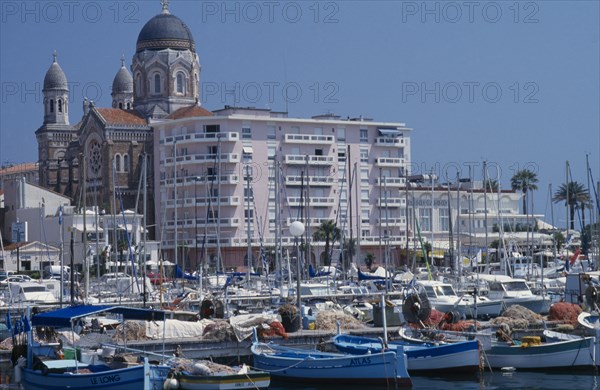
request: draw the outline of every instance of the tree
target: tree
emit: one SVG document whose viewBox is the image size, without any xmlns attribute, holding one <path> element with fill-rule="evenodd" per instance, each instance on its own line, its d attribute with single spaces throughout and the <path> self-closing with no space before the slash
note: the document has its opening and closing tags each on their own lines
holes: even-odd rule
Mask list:
<svg viewBox="0 0 600 390">
<path fill-rule="evenodd" d="M 365 257 L 364 262 L 365 260 L 365 264 L 369 270 L 370 271 L 375 259 L 375 255 L 373 253 L 369 252 L 368 252 Z"/>
<path fill-rule="evenodd" d="M 484 188 L 486 192 L 497 192 L 499 188 L 499 183 L 497 180 L 493 179 L 486 179 L 483 184 Z"/>
<path fill-rule="evenodd" d="M 570 229 L 574 230 L 575 209 L 580 203 L 582 211 L 582 226 L 585 226 L 585 212 L 584 214 L 585 207 L 589 201 L 588 193 L 583 184 L 573 181 L 566 184 L 562 184 L 555 193 L 552 200 L 556 203 L 564 201 L 568 205 L 570 213 Z M 568 194 L 568 200 L 567 197 L 567 192 Z"/>
<path fill-rule="evenodd" d="M 343 248 L 343 255 L 344 265 L 343 265 L 345 270 L 349 268 L 350 261 L 354 256 L 356 253 L 356 239 L 352 238 L 354 239 L 347 239 L 344 241 Z"/>
<path fill-rule="evenodd" d="M 517 191 L 521 191 L 523 195 L 523 213 L 527 215 L 527 202 L 528 198 L 527 196 L 528 192 L 539 189 L 536 184 L 538 181 L 537 174 L 532 171 L 527 169 L 523 169 L 516 172 L 511 179 L 511 184 L 512 190 Z"/>
<path fill-rule="evenodd" d="M 331 263 L 330 244 L 334 241 L 339 237 L 339 230 L 333 220 L 324 220 L 320 225 L 313 235 L 313 239 L 317 241 L 325 241 L 325 248 L 324 265 L 329 266 Z"/>
<path fill-rule="evenodd" d="M 556 247 L 556 251 L 560 251 L 565 242 L 565 238 L 563 234 L 560 232 L 556 232 L 552 235 L 552 239 Z"/>
</svg>

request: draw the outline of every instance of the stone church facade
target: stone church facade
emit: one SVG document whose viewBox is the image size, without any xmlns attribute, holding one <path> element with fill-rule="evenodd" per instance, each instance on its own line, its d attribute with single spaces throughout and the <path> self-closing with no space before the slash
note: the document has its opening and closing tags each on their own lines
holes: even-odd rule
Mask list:
<svg viewBox="0 0 600 390">
<path fill-rule="evenodd" d="M 75 205 L 85 205 L 98 205 L 100 209 L 110 213 L 115 209 L 118 214 L 121 209 L 134 209 L 139 198 L 138 212 L 143 212 L 141 205 L 140 180 L 146 166 L 149 224 L 153 222 L 153 132 L 152 121 L 178 118 L 190 111 L 195 115 L 211 116 L 210 112 L 199 107 L 199 89 L 200 65 L 193 37 L 187 25 L 168 10 L 168 1 L 163 0 L 161 13 L 150 19 L 139 32 L 130 72 L 122 60 L 112 85 L 112 107 L 104 108 L 96 107 L 94 102 L 85 100 L 83 104 L 84 116 L 78 123 L 72 125 L 69 116 L 70 108 L 68 98 L 69 90 L 66 75 L 59 64 L 55 52 L 53 61 L 44 78 L 43 91 L 44 119 L 42 126 L 35 132 L 38 143 L 39 185 L 70 197 Z"/>
</svg>

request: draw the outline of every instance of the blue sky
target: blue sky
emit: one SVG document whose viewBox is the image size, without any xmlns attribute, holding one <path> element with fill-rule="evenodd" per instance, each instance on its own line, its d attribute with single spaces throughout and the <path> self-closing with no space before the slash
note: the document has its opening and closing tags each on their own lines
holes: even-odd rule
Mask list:
<svg viewBox="0 0 600 390">
<path fill-rule="evenodd" d="M 585 155 L 589 154 L 595 179 L 600 180 L 600 52 L 600 10 L 598 1 L 425 1 L 327 1 L 265 2 L 171 1 L 170 10 L 186 22 L 194 34 L 202 68 L 201 83 L 204 107 L 215 110 L 226 104 L 288 110 L 291 116 L 303 117 L 328 112 L 351 117 L 363 116 L 378 120 L 404 122 L 412 128 L 414 172 L 434 169 L 454 174 L 457 165 L 466 177 L 469 164 L 479 178 L 484 159 L 499 167 L 501 187 L 508 188 L 511 175 L 523 166 L 536 170 L 541 181 L 535 199 L 535 212 L 551 214 L 547 203 L 549 183 L 556 189 L 564 179 L 565 160 L 569 159 L 574 179 L 585 183 Z M 36 161 L 37 145 L 34 132 L 43 122 L 41 99 L 42 82 L 54 49 L 71 85 L 71 124 L 80 120 L 82 97 L 93 98 L 98 106 L 110 106 L 110 88 L 123 54 L 129 66 L 137 37 L 145 22 L 162 10 L 159 1 L 4 1 L 0 3 L 0 75 L 2 90 L 0 105 L 0 163 Z M 564 224 L 563 207 L 556 209 L 556 224 Z"/>
</svg>

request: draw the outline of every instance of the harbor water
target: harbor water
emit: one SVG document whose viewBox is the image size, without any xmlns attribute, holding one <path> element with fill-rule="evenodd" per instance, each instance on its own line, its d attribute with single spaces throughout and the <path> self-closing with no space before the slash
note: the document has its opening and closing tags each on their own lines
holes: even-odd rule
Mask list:
<svg viewBox="0 0 600 390">
<path fill-rule="evenodd" d="M 558 373 L 515 371 L 511 372 L 486 372 L 477 376 L 469 376 L 453 377 L 449 376 L 439 377 L 413 376 L 413 389 L 423 390 L 428 389 L 439 389 L 482 390 L 486 389 L 495 390 L 510 389 L 547 390 L 581 390 L 585 389 L 600 390 L 600 377 L 595 373 L 586 372 Z M 384 389 L 386 387 L 362 386 L 338 386 L 328 385 L 324 386 L 310 385 L 296 385 L 277 381 L 273 381 L 269 389 L 274 390 L 359 390 Z M 14 371 L 9 363 L 1 363 L 0 368 L 0 389 L 20 389 L 14 382 Z"/>
</svg>

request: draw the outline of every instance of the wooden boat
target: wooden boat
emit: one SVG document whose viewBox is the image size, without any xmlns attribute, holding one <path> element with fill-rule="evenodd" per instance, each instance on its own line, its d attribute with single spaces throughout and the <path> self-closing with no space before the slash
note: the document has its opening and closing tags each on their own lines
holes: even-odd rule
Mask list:
<svg viewBox="0 0 600 390">
<path fill-rule="evenodd" d="M 281 346 L 273 343 L 264 343 L 255 341 L 251 348 L 256 368 L 270 372 L 272 378 L 277 378 L 294 382 L 303 382 L 360 385 L 392 385 L 406 387 L 412 387 L 412 381 L 408 374 L 406 362 L 406 355 L 390 351 L 374 353 L 361 356 L 337 353 L 330 353 L 313 350 L 306 350 Z"/>
<path fill-rule="evenodd" d="M 170 366 L 152 365 L 148 364 L 147 358 L 143 358 L 143 363 L 131 367 L 115 368 L 105 364 L 97 364 L 91 365 L 72 359 L 49 359 L 45 357 L 36 360 L 34 365 L 34 358 L 31 353 L 28 361 L 21 360 L 19 366 L 22 387 L 26 390 L 53 390 L 66 389 L 79 390 L 98 388 L 117 390 L 141 389 L 148 390 L 155 388 L 161 388 L 170 371 Z M 45 326 L 57 328 L 73 328 L 75 323 L 87 316 L 96 315 L 103 312 L 108 312 L 121 315 L 123 319 L 156 320 L 165 319 L 165 312 L 156 310 L 131 308 L 115 306 L 103 306 L 84 305 L 69 307 L 35 315 L 31 318 L 31 325 L 36 326 Z M 28 337 L 29 348 L 33 351 L 32 335 L 30 327 Z"/>
<path fill-rule="evenodd" d="M 592 369 L 595 365 L 595 337 L 573 337 L 562 339 L 556 337 L 551 339 L 547 337 L 547 341 L 542 342 L 540 336 L 529 336 L 517 341 L 507 342 L 492 340 L 490 348 L 484 351 L 487 366 L 494 368 L 513 367 L 517 369 L 535 370 L 548 369 Z"/>
<path fill-rule="evenodd" d="M 234 374 L 219 374 L 204 376 L 206 375 L 193 375 L 185 373 L 178 373 L 175 377 L 179 384 L 179 389 L 186 390 L 219 390 L 250 389 L 261 389 L 268 388 L 270 384 L 270 374 L 262 371 L 249 370 L 247 371 Z"/>
<path fill-rule="evenodd" d="M 443 372 L 464 373 L 476 372 L 480 370 L 480 357 L 479 344 L 477 340 L 459 342 L 450 344 L 418 343 L 418 344 L 400 340 L 387 342 L 387 349 L 394 351 L 403 351 L 407 357 L 408 370 L 411 374 L 416 373 L 438 374 Z M 356 354 L 365 354 L 383 351 L 384 345 L 381 339 L 343 334 L 338 334 L 333 338 L 333 342 L 337 349 L 342 352 Z"/>
<path fill-rule="evenodd" d="M 111 369 L 106 365 L 89 365 L 73 360 L 51 360 L 43 362 L 44 366 L 40 369 L 22 368 L 22 376 L 21 385 L 26 390 L 60 390 L 64 389 L 83 390 L 101 388 L 115 390 L 143 389 L 148 390 L 154 388 L 153 384 L 160 384 L 161 389 L 168 370 L 163 373 L 151 368 L 147 361 L 142 365 L 118 369 Z"/>
</svg>

